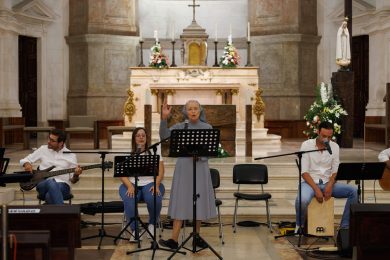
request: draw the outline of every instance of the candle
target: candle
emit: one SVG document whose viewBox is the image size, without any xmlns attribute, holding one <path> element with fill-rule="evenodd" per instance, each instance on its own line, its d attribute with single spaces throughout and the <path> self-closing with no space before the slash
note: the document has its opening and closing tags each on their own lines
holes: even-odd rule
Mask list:
<svg viewBox="0 0 390 260">
<path fill-rule="evenodd" d="M 139 41 L 140 41 L 144 40 L 142 38 L 142 32 L 140 30 L 139 35 Z"/>
<path fill-rule="evenodd" d="M 172 30 L 171 35 L 172 41 L 175 41 L 175 25 L 173 22 L 172 26 Z"/>
<path fill-rule="evenodd" d="M 228 41 L 229 44 L 232 44 L 232 27 L 230 23 L 230 28 L 229 32 Z"/>
<path fill-rule="evenodd" d="M 217 26 L 217 22 L 215 25 L 215 40 L 217 43 L 218 39 L 218 35 L 217 31 L 218 27 Z"/>
<path fill-rule="evenodd" d="M 247 40 L 249 43 L 250 39 L 250 22 L 248 22 L 247 29 Z"/>
<path fill-rule="evenodd" d="M 157 44 L 158 40 L 158 34 L 157 30 L 154 30 L 154 35 L 155 41 Z"/>
</svg>

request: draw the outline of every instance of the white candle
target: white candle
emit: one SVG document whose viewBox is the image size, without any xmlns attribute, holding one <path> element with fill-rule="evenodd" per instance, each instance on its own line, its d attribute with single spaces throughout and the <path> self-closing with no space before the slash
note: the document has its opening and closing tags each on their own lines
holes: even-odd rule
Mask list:
<svg viewBox="0 0 390 260">
<path fill-rule="evenodd" d="M 247 39 L 249 43 L 250 40 L 250 22 L 248 22 L 247 29 Z"/>
<path fill-rule="evenodd" d="M 173 22 L 172 27 L 172 29 L 171 36 L 173 42 L 175 39 L 175 25 Z"/>
<path fill-rule="evenodd" d="M 229 44 L 232 44 L 232 27 L 230 23 L 230 28 L 229 32 L 228 41 Z"/>
<path fill-rule="evenodd" d="M 215 41 L 218 41 L 218 35 L 217 31 L 218 27 L 217 26 L 217 22 L 215 25 Z"/>
<path fill-rule="evenodd" d="M 142 41 L 142 32 L 140 30 L 139 35 L 139 41 Z"/>
<path fill-rule="evenodd" d="M 158 42 L 158 31 L 156 30 L 154 30 L 154 34 L 155 42 Z"/>
</svg>

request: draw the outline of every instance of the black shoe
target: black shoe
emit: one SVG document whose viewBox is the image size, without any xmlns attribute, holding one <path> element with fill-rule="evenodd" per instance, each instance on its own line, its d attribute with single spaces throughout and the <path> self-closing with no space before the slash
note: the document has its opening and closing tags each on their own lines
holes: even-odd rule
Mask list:
<svg viewBox="0 0 390 260">
<path fill-rule="evenodd" d="M 178 247 L 178 242 L 177 242 L 172 239 L 165 240 L 161 239 L 160 238 L 159 243 L 160 245 L 164 247 L 167 247 L 171 249 L 177 249 Z"/>
<path fill-rule="evenodd" d="M 197 237 L 195 241 L 196 246 L 203 249 L 208 247 L 208 246 L 204 240 L 198 237 Z"/>
</svg>

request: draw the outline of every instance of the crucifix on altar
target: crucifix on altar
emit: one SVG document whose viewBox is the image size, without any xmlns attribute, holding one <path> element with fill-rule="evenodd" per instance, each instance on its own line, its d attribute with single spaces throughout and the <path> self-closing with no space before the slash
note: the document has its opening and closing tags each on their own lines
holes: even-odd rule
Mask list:
<svg viewBox="0 0 390 260">
<path fill-rule="evenodd" d="M 191 21 L 195 22 L 195 9 L 196 7 L 200 7 L 199 3 L 198 6 L 196 3 L 195 5 L 195 0 L 193 0 L 193 4 L 192 5 L 188 5 L 189 7 L 193 7 L 193 20 Z"/>
</svg>

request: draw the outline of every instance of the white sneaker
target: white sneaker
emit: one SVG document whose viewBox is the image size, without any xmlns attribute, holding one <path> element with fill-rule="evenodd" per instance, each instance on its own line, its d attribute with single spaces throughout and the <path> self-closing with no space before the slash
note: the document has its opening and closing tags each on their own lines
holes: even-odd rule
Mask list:
<svg viewBox="0 0 390 260">
<path fill-rule="evenodd" d="M 129 234 L 131 234 L 130 237 L 129 241 L 130 243 L 134 243 L 138 242 L 138 240 L 135 239 L 135 231 L 133 231 Z M 139 241 L 141 241 L 143 240 L 141 239 L 143 238 L 139 237 Z M 140 237 L 140 234 L 139 235 Z"/>
<path fill-rule="evenodd" d="M 297 234 L 299 230 L 299 226 L 296 225 L 294 233 Z"/>
<path fill-rule="evenodd" d="M 153 236 L 154 234 L 154 225 L 153 224 L 149 224 L 148 226 L 148 230 Z M 147 238 L 152 239 L 152 238 L 148 232 L 147 234 Z"/>
</svg>

